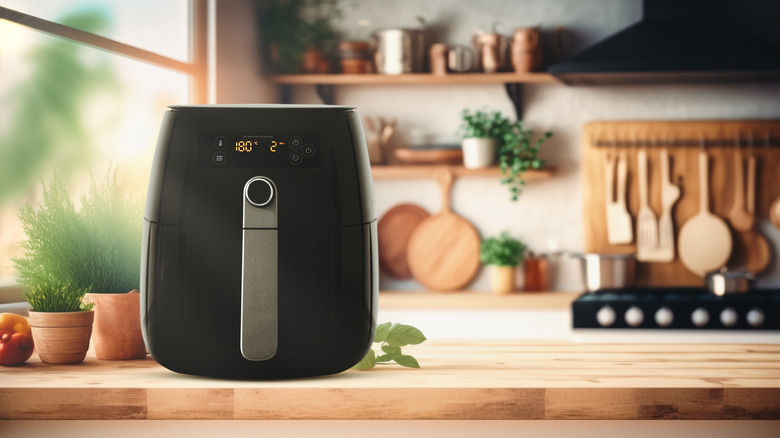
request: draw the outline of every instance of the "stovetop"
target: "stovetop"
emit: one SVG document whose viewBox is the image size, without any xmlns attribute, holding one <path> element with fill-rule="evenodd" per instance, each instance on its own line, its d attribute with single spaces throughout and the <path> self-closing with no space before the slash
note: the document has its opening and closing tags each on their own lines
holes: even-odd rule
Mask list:
<svg viewBox="0 0 780 438">
<path fill-rule="evenodd" d="M 746 293 L 717 296 L 702 288 L 630 288 L 632 289 L 606 290 L 583 294 L 572 303 L 573 328 L 663 329 L 724 330 L 780 330 L 780 289 L 764 289 L 752 290 Z"/>
</svg>

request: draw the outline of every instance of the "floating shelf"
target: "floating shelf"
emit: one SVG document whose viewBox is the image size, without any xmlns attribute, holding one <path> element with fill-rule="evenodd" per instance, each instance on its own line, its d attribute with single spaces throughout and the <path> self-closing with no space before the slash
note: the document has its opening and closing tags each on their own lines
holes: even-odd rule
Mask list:
<svg viewBox="0 0 780 438">
<path fill-rule="evenodd" d="M 491 84 L 522 83 L 543 83 L 560 84 L 561 82 L 552 75 L 545 73 L 455 73 L 444 75 L 434 75 L 430 73 L 410 73 L 399 75 L 367 74 L 303 74 L 270 76 L 271 80 L 278 84 L 293 85 L 438 85 Z"/>
<path fill-rule="evenodd" d="M 450 165 L 375 165 L 371 167 L 374 180 L 398 179 L 419 178 L 431 178 L 435 177 L 436 171 L 443 168 L 449 168 L 452 173 L 455 177 L 501 177 L 502 174 L 497 166 L 487 168 L 475 169 L 469 169 L 462 166 Z M 531 170 L 526 172 L 523 178 L 527 181 L 547 179 L 553 177 L 556 168 L 550 167 L 539 170 Z"/>
</svg>

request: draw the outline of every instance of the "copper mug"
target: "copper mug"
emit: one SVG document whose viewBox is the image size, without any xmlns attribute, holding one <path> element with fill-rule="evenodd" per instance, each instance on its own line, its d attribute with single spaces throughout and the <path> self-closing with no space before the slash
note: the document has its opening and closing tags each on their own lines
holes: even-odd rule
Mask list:
<svg viewBox="0 0 780 438">
<path fill-rule="evenodd" d="M 517 28 L 514 32 L 512 42 L 511 51 L 512 53 L 511 58 L 513 67 L 516 72 L 530 72 L 539 70 L 542 66 L 542 53 L 539 41 L 540 37 L 538 29 L 534 28 Z"/>
</svg>

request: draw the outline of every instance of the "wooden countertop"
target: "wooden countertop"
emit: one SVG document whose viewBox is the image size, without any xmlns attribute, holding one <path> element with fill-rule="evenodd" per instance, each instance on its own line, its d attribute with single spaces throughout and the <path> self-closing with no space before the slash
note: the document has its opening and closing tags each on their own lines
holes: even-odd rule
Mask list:
<svg viewBox="0 0 780 438">
<path fill-rule="evenodd" d="M 278 381 L 230 381 L 182 375 L 167 371 L 151 359 L 132 361 L 98 361 L 90 355 L 83 364 L 66 366 L 44 365 L 34 356 L 25 367 L 0 367 L 0 419 L 673 419 L 780 419 L 780 345 L 607 344 L 581 344 L 561 342 L 495 341 L 429 341 L 421 345 L 404 348 L 421 362 L 421 370 L 382 365 L 370 371 L 350 371 L 328 377 Z"/>
<path fill-rule="evenodd" d="M 565 310 L 570 308 L 572 301 L 579 297 L 581 293 L 573 292 L 516 292 L 504 295 L 485 291 L 478 292 L 472 291 L 444 292 L 416 291 L 379 291 L 379 309 L 406 309 L 449 310 L 453 309 L 462 310 Z"/>
</svg>

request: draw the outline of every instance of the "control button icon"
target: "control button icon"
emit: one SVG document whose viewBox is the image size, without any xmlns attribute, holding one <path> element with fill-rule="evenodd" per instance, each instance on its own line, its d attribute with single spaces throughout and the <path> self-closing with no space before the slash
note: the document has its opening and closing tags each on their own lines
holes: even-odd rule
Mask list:
<svg viewBox="0 0 780 438">
<path fill-rule="evenodd" d="M 302 139 L 301 141 L 300 137 L 295 136 L 290 139 L 290 146 L 292 149 L 296 149 L 300 148 L 302 144 Z"/>
<path fill-rule="evenodd" d="M 304 145 L 302 149 L 302 154 L 303 152 L 304 156 L 309 157 L 313 156 L 315 152 L 315 147 L 311 144 L 308 143 Z"/>
<path fill-rule="evenodd" d="M 222 152 L 218 152 L 214 154 L 213 158 L 213 162 L 218 165 L 221 165 L 225 163 L 226 159 L 226 154 Z"/>
<path fill-rule="evenodd" d="M 290 163 L 294 165 L 299 165 L 303 160 L 303 156 L 300 152 L 296 151 L 294 151 L 290 154 L 289 159 Z"/>
<path fill-rule="evenodd" d="M 219 150 L 224 149 L 227 144 L 227 139 L 222 136 L 218 136 L 214 141 L 214 147 Z"/>
</svg>

